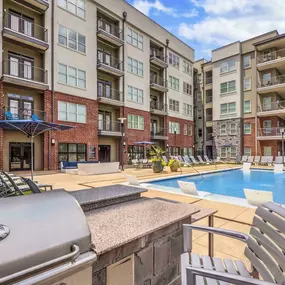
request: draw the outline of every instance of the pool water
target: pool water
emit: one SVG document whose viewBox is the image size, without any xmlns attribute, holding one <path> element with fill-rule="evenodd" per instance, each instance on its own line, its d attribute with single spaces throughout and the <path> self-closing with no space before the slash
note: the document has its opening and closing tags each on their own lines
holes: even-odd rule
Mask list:
<svg viewBox="0 0 285 285">
<path fill-rule="evenodd" d="M 234 170 L 210 174 L 204 174 L 203 178 L 200 176 L 193 176 L 169 179 L 151 182 L 149 183 L 151 184 L 169 187 L 173 188 L 177 188 L 177 192 L 181 193 L 177 180 L 195 182 L 198 191 L 203 191 L 221 195 L 236 197 L 241 198 L 245 198 L 243 189 L 245 188 L 250 189 L 272 191 L 273 193 L 273 200 L 278 203 L 285 204 L 285 174 L 278 174 L 271 171 L 266 171 L 252 170 L 248 173 L 246 173 L 241 170 Z"/>
</svg>

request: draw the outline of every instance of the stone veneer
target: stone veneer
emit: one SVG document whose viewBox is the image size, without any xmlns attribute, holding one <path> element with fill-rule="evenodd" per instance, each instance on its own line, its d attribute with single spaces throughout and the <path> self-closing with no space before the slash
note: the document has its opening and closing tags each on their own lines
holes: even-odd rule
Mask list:
<svg viewBox="0 0 285 285">
<path fill-rule="evenodd" d="M 225 145 L 232 144 L 232 146 L 237 146 L 237 154 L 241 154 L 243 152 L 241 148 L 242 144 L 241 136 L 243 131 L 242 127 L 243 129 L 242 119 L 238 118 L 239 119 L 233 119 L 217 121 L 213 121 L 213 156 L 215 157 L 220 156 L 220 150 L 221 146 Z M 237 131 L 235 135 L 231 135 L 230 132 L 230 124 L 232 123 L 236 123 L 237 125 Z M 220 127 L 222 124 L 226 124 L 226 135 L 220 135 Z M 228 152 L 228 156 L 227 159 L 230 159 L 230 155 Z"/>
</svg>

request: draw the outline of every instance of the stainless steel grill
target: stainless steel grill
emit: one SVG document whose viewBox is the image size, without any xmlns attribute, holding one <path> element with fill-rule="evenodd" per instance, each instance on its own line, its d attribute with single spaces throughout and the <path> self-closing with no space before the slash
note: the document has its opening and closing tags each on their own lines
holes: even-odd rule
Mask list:
<svg viewBox="0 0 285 285">
<path fill-rule="evenodd" d="M 78 202 L 70 195 L 64 191 L 59 190 L 57 191 L 51 191 L 37 195 L 22 196 L 0 199 L 0 284 L 51 284 L 67 277 L 71 276 L 77 272 L 91 266 L 96 259 L 91 240 L 91 234 L 84 214 Z M 81 282 L 82 285 L 90 283 Z"/>
</svg>

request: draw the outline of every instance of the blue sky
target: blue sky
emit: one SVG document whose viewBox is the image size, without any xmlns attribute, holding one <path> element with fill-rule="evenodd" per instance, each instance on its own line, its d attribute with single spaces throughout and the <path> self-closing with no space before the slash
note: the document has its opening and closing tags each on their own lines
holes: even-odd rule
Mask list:
<svg viewBox="0 0 285 285">
<path fill-rule="evenodd" d="M 126 0 L 142 12 L 147 15 L 195 49 L 196 59 L 204 57 L 207 59 L 211 59 L 211 50 L 229 43 L 239 40 L 244 40 L 276 29 L 281 33 L 285 32 L 285 19 L 284 15 L 285 7 L 285 0 Z"/>
</svg>

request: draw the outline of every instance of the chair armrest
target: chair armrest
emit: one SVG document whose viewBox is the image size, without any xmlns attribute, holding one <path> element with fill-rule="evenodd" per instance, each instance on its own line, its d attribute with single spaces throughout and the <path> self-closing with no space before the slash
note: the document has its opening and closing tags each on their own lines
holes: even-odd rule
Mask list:
<svg viewBox="0 0 285 285">
<path fill-rule="evenodd" d="M 196 283 L 196 276 L 200 276 L 217 280 L 232 283 L 230 284 L 243 285 L 273 285 L 274 283 L 269 282 L 253 278 L 244 277 L 239 275 L 230 274 L 230 273 L 219 272 L 212 270 L 197 268 L 191 267 L 187 267 L 186 270 L 187 280 L 187 284 L 182 284 L 183 285 L 188 285 L 188 284 L 195 285 Z"/>
</svg>

